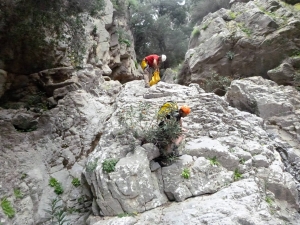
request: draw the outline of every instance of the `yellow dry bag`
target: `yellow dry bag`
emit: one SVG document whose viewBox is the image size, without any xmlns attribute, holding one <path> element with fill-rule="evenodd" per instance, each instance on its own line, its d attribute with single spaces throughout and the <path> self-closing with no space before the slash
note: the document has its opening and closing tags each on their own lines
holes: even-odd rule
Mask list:
<svg viewBox="0 0 300 225">
<path fill-rule="evenodd" d="M 152 78 L 150 82 L 150 86 L 151 86 L 158 83 L 160 80 L 159 70 L 157 69 L 156 69 L 153 74 Z"/>
<path fill-rule="evenodd" d="M 141 66 L 143 70 L 147 67 L 147 62 L 144 60 L 146 59 L 142 60 L 141 65 Z"/>
</svg>

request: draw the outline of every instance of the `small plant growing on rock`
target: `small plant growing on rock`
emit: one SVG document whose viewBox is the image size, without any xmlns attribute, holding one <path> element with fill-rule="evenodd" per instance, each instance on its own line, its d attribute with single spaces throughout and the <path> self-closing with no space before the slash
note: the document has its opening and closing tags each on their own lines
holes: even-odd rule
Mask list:
<svg viewBox="0 0 300 225">
<path fill-rule="evenodd" d="M 21 198 L 19 199 L 23 198 L 23 195 L 21 191 L 19 190 L 21 189 L 14 189 L 14 194 L 16 198 Z"/>
<path fill-rule="evenodd" d="M 199 35 L 200 33 L 200 29 L 198 27 L 194 27 L 193 32 L 192 30 L 192 35 L 190 36 L 194 37 Z"/>
<path fill-rule="evenodd" d="M 226 54 L 226 56 L 229 60 L 233 60 L 234 56 L 235 56 L 234 52 L 230 51 L 229 50 Z"/>
<path fill-rule="evenodd" d="M 115 165 L 117 164 L 118 160 L 116 159 L 108 159 L 106 160 L 102 163 L 103 171 L 107 173 L 109 173 L 115 171 Z"/>
<path fill-rule="evenodd" d="M 229 15 L 229 18 L 233 20 L 237 17 L 237 13 L 232 11 L 230 11 L 228 17 Z"/>
<path fill-rule="evenodd" d="M 245 163 L 245 159 L 243 158 L 239 160 L 239 163 L 244 165 Z"/>
<path fill-rule="evenodd" d="M 271 197 L 267 196 L 266 195 L 265 201 L 270 205 L 274 204 L 273 203 L 273 201 Z"/>
<path fill-rule="evenodd" d="M 86 166 L 86 170 L 87 172 L 91 172 L 95 170 L 98 164 L 98 158 L 97 158 L 92 161 L 87 163 Z"/>
<path fill-rule="evenodd" d="M 132 212 L 134 213 L 121 213 L 117 215 L 119 218 L 126 217 L 130 217 L 128 216 L 133 217 L 137 215 L 137 212 Z"/>
<path fill-rule="evenodd" d="M 215 166 L 219 166 L 220 164 L 217 160 L 216 156 L 215 156 L 211 158 L 209 158 L 209 160 L 211 165 Z"/>
<path fill-rule="evenodd" d="M 1 202 L 1 207 L 5 215 L 6 215 L 10 218 L 13 218 L 15 215 L 15 211 L 11 204 L 9 200 L 8 201 L 6 197 L 2 199 Z"/>
<path fill-rule="evenodd" d="M 54 187 L 54 192 L 58 195 L 62 194 L 63 192 L 64 191 L 62 186 L 60 182 L 58 182 L 55 178 L 51 177 L 50 176 L 49 182 L 49 186 Z"/>
<path fill-rule="evenodd" d="M 45 212 L 49 214 L 48 219 L 51 223 L 52 224 L 62 225 L 68 221 L 68 220 L 65 219 L 66 213 L 63 208 L 64 208 L 62 204 L 60 203 L 61 199 L 60 198 L 57 198 L 50 200 L 49 207 L 50 205 L 50 209 L 44 209 Z"/>
<path fill-rule="evenodd" d="M 206 30 L 208 28 L 209 24 L 204 24 L 202 28 L 204 30 Z"/>
<path fill-rule="evenodd" d="M 242 178 L 242 174 L 237 170 L 239 169 L 235 169 L 234 174 L 234 181 L 237 181 L 241 179 Z"/>
<path fill-rule="evenodd" d="M 190 178 L 190 170 L 188 168 L 184 168 L 181 175 L 183 178 L 188 179 Z"/>
<path fill-rule="evenodd" d="M 212 72 L 211 76 L 205 80 L 204 86 L 203 88 L 208 92 L 212 92 L 217 93 L 215 92 L 221 91 L 225 92 L 230 85 L 232 80 L 231 78 L 221 76 L 218 74 L 214 72 Z"/>
<path fill-rule="evenodd" d="M 73 178 L 72 183 L 75 187 L 77 187 L 81 185 L 81 183 L 79 179 L 80 178 Z"/>
</svg>

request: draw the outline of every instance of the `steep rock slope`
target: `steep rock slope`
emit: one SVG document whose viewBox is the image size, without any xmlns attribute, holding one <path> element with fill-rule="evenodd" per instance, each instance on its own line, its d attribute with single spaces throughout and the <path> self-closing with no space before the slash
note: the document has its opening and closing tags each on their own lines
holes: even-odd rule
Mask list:
<svg viewBox="0 0 300 225">
<path fill-rule="evenodd" d="M 300 31 L 300 12 L 292 5 L 276 0 L 256 0 L 244 2 L 234 1 L 230 10 L 222 9 L 205 17 L 199 26 L 195 27 L 199 31 L 191 38 L 188 52 L 186 54 L 184 66 L 178 77 L 178 83 L 183 84 L 196 83 L 203 85 L 207 79 L 211 78 L 215 75 L 232 79 L 254 76 L 261 76 L 266 78 L 273 77 L 271 72 L 269 77 L 267 72 L 273 69 L 279 67 L 282 62 L 290 57 L 299 57 L 300 45 L 299 39 Z M 291 83 L 292 78 L 289 77 L 285 83 Z M 293 63 L 288 66 L 293 70 Z M 295 70 L 298 70 L 297 65 Z"/>
</svg>

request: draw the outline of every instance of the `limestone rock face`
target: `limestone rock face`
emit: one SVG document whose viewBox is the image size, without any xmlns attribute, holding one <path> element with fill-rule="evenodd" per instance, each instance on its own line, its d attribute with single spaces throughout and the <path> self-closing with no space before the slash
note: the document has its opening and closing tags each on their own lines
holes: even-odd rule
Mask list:
<svg viewBox="0 0 300 225">
<path fill-rule="evenodd" d="M 57 103 L 50 108 L 37 110 L 38 105 L 32 105 L 28 108 L 10 109 L 0 108 L 0 139 L 1 143 L 0 172 L 0 198 L 7 197 L 17 212 L 14 218 L 8 219 L 4 212 L 0 211 L 1 223 L 8 225 L 25 221 L 29 224 L 48 224 L 47 220 L 52 201 L 58 199 L 57 204 L 74 211 L 71 215 L 67 214 L 66 218 L 74 225 L 115 223 L 120 224 L 149 224 L 153 223 L 166 224 L 172 221 L 185 221 L 190 214 L 195 220 L 190 220 L 190 224 L 199 224 L 199 221 L 219 221 L 223 224 L 241 223 L 268 224 L 280 224 L 283 220 L 295 225 L 299 219 L 299 165 L 300 161 L 297 148 L 292 146 L 275 133 L 268 133 L 263 118 L 234 108 L 223 98 L 211 93 L 206 93 L 196 83 L 186 86 L 166 83 L 162 81 L 148 89 L 144 88 L 144 81 L 130 81 L 124 85 L 103 76 L 102 71 L 90 65 L 80 70 L 64 69 L 58 68 L 29 76 L 26 84 L 38 84 L 49 88 L 49 97 Z M 144 136 L 149 128 L 157 123 L 156 114 L 160 106 L 167 100 L 177 101 L 179 105 L 188 104 L 193 112 L 183 119 L 183 126 L 186 130 L 185 140 L 180 147 L 180 156 L 168 166 L 161 167 L 157 160 L 161 153 L 154 143 L 145 143 Z M 274 82 L 260 80 L 261 92 L 267 95 L 269 89 L 277 87 Z M 64 191 L 58 195 L 58 190 L 49 185 L 51 177 L 55 179 Z M 20 190 L 23 198 L 17 197 L 10 191 L 15 189 Z M 134 215 L 134 217 L 110 218 L 117 215 Z M 63 80 L 58 80 L 57 73 L 61 73 Z M 106 164 L 114 159 L 116 165 Z M 286 101 L 291 96 L 281 95 Z M 296 101 L 289 103 L 297 108 Z M 76 187 L 76 177 L 80 183 Z"/>
<path fill-rule="evenodd" d="M 229 10 L 221 9 L 217 12 L 208 14 L 203 20 L 200 25 L 194 28 L 200 30 L 200 34 L 191 38 L 188 51 L 185 57 L 185 69 L 182 73 L 178 75 L 178 82 L 182 84 L 197 83 L 202 85 L 215 74 L 221 77 L 227 77 L 233 79 L 255 76 L 269 77 L 280 84 L 284 83 L 290 83 L 292 79 L 293 73 L 287 72 L 296 70 L 287 65 L 279 66 L 291 56 L 296 56 L 299 51 L 299 38 L 296 38 L 300 32 L 300 11 L 293 10 L 293 6 L 276 0 L 256 0 L 254 1 L 234 1 Z M 269 71 L 274 69 L 279 68 L 277 73 Z M 280 74 L 285 74 L 283 78 Z"/>
<path fill-rule="evenodd" d="M 230 104 L 238 109 L 254 113 L 267 121 L 269 126 L 280 126 L 280 128 L 290 135 L 296 140 L 300 141 L 299 124 L 299 120 L 300 116 L 299 112 L 300 106 L 300 99 L 299 92 L 294 88 L 290 86 L 278 86 L 275 82 L 264 79 L 260 77 L 252 77 L 233 81 L 227 92 L 225 97 Z"/>
<path fill-rule="evenodd" d="M 84 48 L 84 52 L 80 53 L 80 63 L 75 61 L 73 57 L 72 50 L 74 46 L 59 42 L 57 47 L 53 47 L 42 52 L 35 52 L 34 54 L 22 52 L 25 56 L 21 57 L 21 53 L 17 52 L 19 48 L 13 49 L 9 49 L 3 48 L 0 52 L 1 58 L 11 58 L 5 62 L 0 59 L 0 68 L 11 74 L 22 74 L 27 75 L 37 72 L 46 71 L 50 68 L 66 68 L 73 69 L 79 67 L 84 67 L 88 64 L 93 66 L 102 70 L 104 74 L 109 76 L 113 79 L 124 83 L 130 80 L 141 79 L 141 73 L 136 66 L 136 57 L 134 49 L 134 44 L 132 35 L 127 24 L 128 15 L 115 16 L 115 10 L 110 0 L 104 0 L 105 7 L 101 13 L 101 18 L 82 15 L 84 19 L 84 40 L 77 48 L 81 49 Z M 125 6 L 126 1 L 119 1 Z M 0 82 L 4 75 L 0 74 Z M 130 44 L 126 45 L 123 40 Z M 0 87 L 0 96 L 2 94 Z M 123 33 L 122 38 L 120 33 Z M 46 37 L 50 39 L 53 37 Z"/>
<path fill-rule="evenodd" d="M 264 120 L 255 115 L 232 108 L 224 99 L 212 94 L 204 93 L 198 85 L 192 84 L 188 87 L 160 82 L 149 89 L 144 89 L 142 81 L 133 81 L 126 84 L 116 100 L 118 107 L 107 122 L 100 141 L 94 151 L 89 155 L 88 164 L 97 162 L 97 166 L 91 171 L 85 171 L 84 175 L 92 190 L 95 199 L 94 214 L 98 216 L 143 213 L 139 216 L 120 219 L 109 219 L 104 221 L 97 217 L 89 217 L 90 224 L 115 223 L 129 224 L 133 223 L 142 224 L 147 216 L 151 216 L 152 220 L 158 223 L 167 224 L 163 222 L 166 218 L 172 221 L 171 217 L 176 217 L 174 210 L 177 206 L 165 206 L 165 201 L 173 201 L 182 202 L 187 211 L 192 210 L 193 204 L 199 205 L 198 210 L 206 210 L 205 215 L 213 212 L 203 208 L 208 203 L 198 196 L 208 194 L 212 196 L 217 196 L 225 190 L 231 193 L 237 185 L 245 195 L 245 199 L 240 196 L 239 200 L 249 207 L 240 210 L 245 212 L 237 219 L 234 205 L 242 203 L 236 203 L 233 196 L 226 198 L 227 218 L 221 216 L 216 219 L 229 224 L 233 221 L 249 221 L 260 224 L 271 223 L 277 223 L 280 219 L 272 216 L 266 209 L 269 205 L 265 201 L 266 196 L 276 200 L 276 204 L 293 207 L 293 211 L 299 209 L 298 182 L 294 175 L 284 172 L 284 165 L 277 151 L 278 140 L 270 137 L 264 129 Z M 186 142 L 182 149 L 182 155 L 169 166 L 161 167 L 148 157 L 147 148 L 143 145 L 139 146 L 140 140 L 137 136 L 139 129 L 145 130 L 161 104 L 168 100 L 176 100 L 179 104 L 187 104 L 191 106 L 192 112 L 189 116 L 183 119 L 183 126 L 188 130 L 186 134 Z M 129 113 L 134 117 L 135 112 L 139 115 L 139 110 L 142 104 L 150 104 L 136 133 L 117 124 L 122 115 Z M 250 196 L 259 199 L 266 204 L 261 210 L 254 212 L 255 205 L 249 206 Z M 114 171 L 105 173 L 104 163 L 110 159 L 117 159 Z M 196 213 L 194 225 L 203 220 L 202 213 Z M 182 175 L 184 169 L 190 171 L 190 177 L 186 180 Z M 161 215 L 163 211 L 170 211 L 170 217 L 154 216 Z M 292 225 L 300 217 L 296 212 L 291 220 Z M 195 197 L 188 207 L 186 198 Z M 242 173 L 243 180 L 238 182 L 237 173 Z M 250 190 L 248 185 L 253 186 L 251 194 L 247 192 Z M 177 220 L 181 221 L 183 213 L 178 216 Z M 282 196 L 288 196 L 286 200 L 282 201 Z M 263 186 L 268 188 L 261 192 Z M 267 217 L 261 217 L 263 213 Z M 218 163 L 214 164 L 215 159 Z"/>
</svg>

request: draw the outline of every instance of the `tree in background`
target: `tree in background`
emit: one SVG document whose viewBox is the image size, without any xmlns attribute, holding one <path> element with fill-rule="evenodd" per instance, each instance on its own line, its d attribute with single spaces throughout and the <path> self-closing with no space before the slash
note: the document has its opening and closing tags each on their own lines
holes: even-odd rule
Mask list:
<svg viewBox="0 0 300 225">
<path fill-rule="evenodd" d="M 188 40 L 190 35 L 191 29 L 189 29 L 187 21 L 187 8 L 183 5 L 179 4 L 178 0 L 157 0 L 155 1 L 139 0 L 139 3 L 135 10 L 131 12 L 131 29 L 133 32 L 135 44 L 135 49 L 137 56 L 137 58 L 140 62 L 146 55 L 153 54 L 163 54 L 167 55 L 167 60 L 164 66 L 165 68 L 170 67 L 174 67 L 183 61 L 186 50 L 187 52 Z"/>
<path fill-rule="evenodd" d="M 137 3 L 130 13 L 131 17 L 131 29 L 134 35 L 135 47 L 137 58 L 140 62 L 146 55 L 153 54 L 167 54 L 167 61 L 163 64 L 164 68 L 170 67 L 174 68 L 183 62 L 185 54 L 188 48 L 188 44 L 191 33 L 195 24 L 200 23 L 205 15 L 211 12 L 215 12 L 221 8 L 229 8 L 229 0 L 178 0 L 135 0 Z"/>
<path fill-rule="evenodd" d="M 189 8 L 190 16 L 190 23 L 194 25 L 198 23 L 198 24 L 201 23 L 202 20 L 207 14 L 212 13 L 222 8 L 228 9 L 230 6 L 229 4 L 230 0 L 212 0 L 214 1 L 208 0 L 186 0 L 187 7 Z"/>
</svg>

